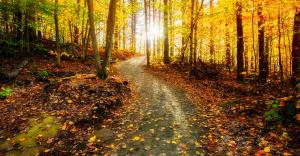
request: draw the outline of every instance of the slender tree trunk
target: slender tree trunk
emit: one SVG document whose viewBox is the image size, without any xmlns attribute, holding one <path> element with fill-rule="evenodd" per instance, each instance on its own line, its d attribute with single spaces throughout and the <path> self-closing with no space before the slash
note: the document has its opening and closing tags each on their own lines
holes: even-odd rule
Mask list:
<svg viewBox="0 0 300 156">
<path fill-rule="evenodd" d="M 170 57 L 172 58 L 174 55 L 174 26 L 173 11 L 172 0 L 169 0 L 169 17 L 170 33 Z"/>
<path fill-rule="evenodd" d="M 244 45 L 243 34 L 242 17 L 242 3 L 240 2 L 236 2 L 237 12 L 236 10 L 237 30 L 237 81 L 243 81 L 244 78 L 242 73 L 244 72 Z"/>
<path fill-rule="evenodd" d="M 131 48 L 130 46 L 131 51 L 136 52 L 136 12 L 135 7 L 137 4 L 136 0 L 131 0 L 131 44 L 130 42 Z"/>
<path fill-rule="evenodd" d="M 149 45 L 150 47 L 149 42 L 149 38 L 148 34 L 149 36 L 148 27 L 148 4 L 147 0 L 144 0 L 144 6 L 145 22 L 145 29 L 146 33 L 145 31 L 146 36 L 145 34 L 146 42 L 145 40 L 146 44 L 146 48 L 147 62 L 147 66 L 150 66 L 150 51 L 149 47 L 150 49 Z"/>
<path fill-rule="evenodd" d="M 126 23 L 126 24 L 123 25 L 122 32 L 122 41 L 123 49 L 126 49 L 126 27 L 127 27 L 126 19 L 124 18 L 123 22 Z M 125 5 L 125 0 L 123 0 L 122 3 L 122 13 L 125 14 L 126 14 L 126 10 L 125 7 L 126 3 Z"/>
<path fill-rule="evenodd" d="M 198 43 L 198 20 L 200 12 L 202 9 L 202 7 L 200 11 L 199 9 L 199 2 L 198 0 L 194 3 L 196 3 L 195 6 L 196 15 L 194 25 L 194 35 L 193 33 L 194 37 L 193 36 L 194 40 L 193 42 L 194 42 L 193 61 L 194 67 L 196 66 L 197 60 Z"/>
<path fill-rule="evenodd" d="M 185 54 L 186 46 L 187 42 L 186 35 L 185 31 L 182 31 L 182 35 L 181 36 L 182 40 L 181 49 L 181 63 L 184 63 L 185 59 Z M 182 5 L 181 12 L 182 19 L 182 23 L 181 27 L 185 30 L 187 24 L 186 19 L 186 5 L 185 7 L 186 0 L 181 0 Z"/>
<path fill-rule="evenodd" d="M 162 26 L 160 25 L 162 25 L 161 20 L 162 22 L 161 18 L 162 20 L 162 15 L 161 11 L 158 11 L 158 20 L 159 28 L 159 32 L 161 32 L 162 27 L 161 29 Z M 158 57 L 161 56 L 161 41 L 159 38 L 157 41 L 157 55 Z M 159 4 L 162 4 L 160 2 L 162 1 L 160 0 L 159 0 Z"/>
<path fill-rule="evenodd" d="M 193 24 L 194 20 L 194 12 L 195 0 L 191 0 L 191 13 L 190 17 L 191 15 L 190 24 L 190 37 L 189 35 L 190 39 L 189 38 L 190 42 L 190 48 L 189 61 L 189 65 L 192 66 L 193 60 L 194 45 L 193 44 L 194 38 L 193 40 L 194 35 L 193 37 L 194 33 L 194 25 L 193 27 L 194 23 Z"/>
<path fill-rule="evenodd" d="M 257 58 L 255 45 L 255 41 L 254 26 L 254 15 L 255 11 L 254 0 L 252 0 L 252 9 L 253 7 L 252 12 L 252 46 L 254 62 L 254 69 L 256 73 L 257 69 L 257 61 L 256 57 Z"/>
<path fill-rule="evenodd" d="M 79 42 L 79 27 L 78 27 L 79 22 L 78 23 L 78 24 L 75 24 L 74 31 L 74 41 L 78 46 Z M 77 0 L 77 1 L 76 16 L 78 22 L 79 20 L 79 16 L 80 10 L 80 0 Z"/>
<path fill-rule="evenodd" d="M 16 34 L 18 40 L 21 40 L 22 38 L 22 14 L 20 6 L 20 0 L 17 0 L 15 5 L 16 7 L 15 13 L 14 17 L 15 16 L 16 32 L 17 36 Z"/>
<path fill-rule="evenodd" d="M 266 59 L 267 59 L 265 54 L 264 43 L 265 33 L 264 18 L 262 12 L 262 8 L 261 4 L 258 8 L 258 15 L 259 19 L 258 24 L 259 32 L 258 30 L 259 50 L 259 80 L 262 82 L 266 82 L 266 81 L 268 74 L 266 63 Z"/>
<path fill-rule="evenodd" d="M 293 36 L 292 51 L 292 76 L 293 84 L 295 85 L 299 82 L 300 78 L 300 4 L 299 4 L 300 2 L 296 2 L 296 10 L 294 20 Z"/>
<path fill-rule="evenodd" d="M 82 46 L 83 46 L 83 51 L 82 60 L 85 61 L 87 60 L 87 53 L 89 45 L 90 35 L 91 37 L 91 31 L 89 27 L 88 26 L 87 24 L 86 28 L 85 37 L 83 39 L 84 42 Z"/>
<path fill-rule="evenodd" d="M 55 0 L 55 7 L 54 14 L 55 28 L 56 44 L 56 50 L 57 56 L 56 54 L 57 66 L 60 67 L 61 65 L 61 54 L 60 41 L 59 30 L 58 15 L 58 0 Z"/>
<path fill-rule="evenodd" d="M 103 64 L 100 77 L 102 79 L 106 79 L 108 75 L 109 67 L 110 63 L 111 53 L 113 45 L 113 34 L 115 29 L 116 13 L 117 3 L 120 1 L 118 0 L 110 0 L 109 9 L 107 24 L 106 41 L 105 51 L 105 55 Z"/>
<path fill-rule="evenodd" d="M 119 23 L 115 23 L 114 36 L 114 49 L 119 49 L 120 39 L 120 27 Z M 119 2 L 121 0 L 117 0 L 118 2 L 117 1 L 117 6 L 115 6 L 119 9 L 117 10 L 116 9 L 115 21 L 119 21 L 120 20 L 119 15 L 120 15 L 120 11 L 119 10 L 121 10 Z"/>
<path fill-rule="evenodd" d="M 215 47 L 214 43 L 213 28 L 213 23 L 210 23 L 210 45 L 209 43 L 210 47 L 209 45 L 210 49 L 210 56 L 211 54 L 210 62 L 213 63 L 214 63 L 215 59 L 214 61 L 215 50 L 214 45 Z M 213 16 L 214 12 L 213 4 L 213 0 L 210 0 L 210 16 Z"/>
<path fill-rule="evenodd" d="M 156 9 L 155 8 L 156 0 L 152 0 L 153 6 L 152 5 L 153 9 L 152 11 L 154 12 L 152 12 L 153 16 L 153 25 L 157 24 L 156 21 Z M 153 43 L 153 57 L 155 58 L 157 53 L 156 46 L 156 42 L 157 38 L 156 40 L 156 35 L 154 35 L 153 41 L 152 45 Z"/>
<path fill-rule="evenodd" d="M 170 63 L 169 52 L 169 32 L 168 17 L 169 13 L 168 8 L 168 0 L 164 0 L 163 3 L 164 1 L 164 62 L 165 64 L 169 64 Z"/>
<path fill-rule="evenodd" d="M 280 80 L 283 81 L 283 68 L 282 63 L 281 48 L 281 6 L 278 11 L 278 60 L 279 64 Z"/>
<path fill-rule="evenodd" d="M 285 35 L 286 37 L 284 26 L 283 27 L 284 24 L 282 20 L 282 26 L 281 24 L 282 28 L 282 31 L 283 41 L 285 56 L 285 73 L 287 78 L 289 74 L 288 70 L 289 68 L 288 65 L 289 67 L 288 60 L 288 55 L 286 43 L 286 39 Z"/>
<path fill-rule="evenodd" d="M 87 0 L 88 8 L 89 22 L 90 26 L 90 30 L 91 40 L 92 38 L 93 49 L 94 57 L 96 65 L 96 73 L 99 78 L 102 78 L 101 73 L 101 65 L 99 53 L 98 48 L 97 37 L 96 37 L 94 21 L 94 10 L 93 1 L 95 0 Z"/>
<path fill-rule="evenodd" d="M 226 68 L 227 66 L 229 73 L 231 69 L 231 63 L 230 48 L 231 50 L 230 45 L 230 36 L 228 24 L 228 19 L 226 19 L 225 37 L 226 51 L 226 57 L 225 55 L 226 59 Z M 226 8 L 226 15 L 228 15 L 227 12 L 228 14 L 227 10 L 228 12 L 228 8 Z"/>
<path fill-rule="evenodd" d="M 73 41 L 73 37 L 72 28 L 72 24 L 70 18 L 68 22 L 69 26 L 70 40 L 71 44 Z"/>
<path fill-rule="evenodd" d="M 249 72 L 249 57 L 248 53 L 249 51 L 249 47 L 247 43 L 245 46 L 244 59 L 245 63 L 244 70 L 246 73 L 247 76 Z"/>
</svg>

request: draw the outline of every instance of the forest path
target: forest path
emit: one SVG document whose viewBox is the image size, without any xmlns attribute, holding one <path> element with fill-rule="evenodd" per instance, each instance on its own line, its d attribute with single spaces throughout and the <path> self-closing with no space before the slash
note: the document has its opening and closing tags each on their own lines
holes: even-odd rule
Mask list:
<svg viewBox="0 0 300 156">
<path fill-rule="evenodd" d="M 114 140 L 113 144 L 118 146 L 115 149 L 114 153 L 120 155 L 173 155 L 180 155 L 184 154 L 195 155 L 204 155 L 204 150 L 200 142 L 206 142 L 204 138 L 199 142 L 197 141 L 205 136 L 207 132 L 205 125 L 205 121 L 200 121 L 194 117 L 196 114 L 196 110 L 194 106 L 186 96 L 184 92 L 168 84 L 159 78 L 152 75 L 144 70 L 143 66 L 145 63 L 145 57 L 138 57 L 122 62 L 116 66 L 117 69 L 120 74 L 125 76 L 128 80 L 136 86 L 137 91 L 140 97 L 137 103 L 133 104 L 134 110 L 127 113 L 121 120 L 122 125 L 120 129 L 122 131 L 126 134 L 124 138 Z"/>
</svg>

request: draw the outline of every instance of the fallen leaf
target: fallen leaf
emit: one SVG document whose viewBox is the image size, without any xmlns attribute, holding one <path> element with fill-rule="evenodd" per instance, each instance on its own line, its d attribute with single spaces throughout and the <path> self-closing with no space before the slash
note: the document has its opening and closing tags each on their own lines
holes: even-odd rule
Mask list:
<svg viewBox="0 0 300 156">
<path fill-rule="evenodd" d="M 272 149 L 268 146 L 264 148 L 264 152 L 269 153 L 271 150 Z"/>
<path fill-rule="evenodd" d="M 136 136 L 131 139 L 134 141 L 139 141 L 141 138 L 138 136 Z"/>
<path fill-rule="evenodd" d="M 67 125 L 66 121 L 61 128 L 61 130 L 66 130 Z"/>
<path fill-rule="evenodd" d="M 18 140 L 21 142 L 22 142 L 26 140 L 27 139 L 23 137 Z"/>
<path fill-rule="evenodd" d="M 194 143 L 197 148 L 198 148 L 202 147 L 200 143 L 196 141 Z"/>
<path fill-rule="evenodd" d="M 91 143 L 95 142 L 96 140 L 96 135 L 92 136 L 91 138 L 89 138 L 88 142 Z"/>
</svg>

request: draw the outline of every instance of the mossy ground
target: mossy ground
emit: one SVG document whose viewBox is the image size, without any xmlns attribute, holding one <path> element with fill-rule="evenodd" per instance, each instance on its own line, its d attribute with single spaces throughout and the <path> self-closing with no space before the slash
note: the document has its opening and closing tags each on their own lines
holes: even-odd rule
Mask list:
<svg viewBox="0 0 300 156">
<path fill-rule="evenodd" d="M 60 125 L 54 116 L 46 116 L 41 119 L 31 119 L 28 128 L 22 133 L 18 134 L 14 137 L 0 144 L 0 149 L 5 150 L 11 149 L 13 145 L 18 145 L 20 146 L 22 150 L 15 150 L 7 152 L 6 155 L 34 155 L 39 152 L 41 148 L 38 144 L 37 142 L 37 138 L 47 138 L 54 137 L 57 133 L 60 127 Z"/>
</svg>

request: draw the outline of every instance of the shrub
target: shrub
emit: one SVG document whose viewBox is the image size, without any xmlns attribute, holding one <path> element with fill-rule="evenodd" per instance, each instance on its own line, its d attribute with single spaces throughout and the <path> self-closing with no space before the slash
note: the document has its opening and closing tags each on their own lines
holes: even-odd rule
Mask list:
<svg viewBox="0 0 300 156">
<path fill-rule="evenodd" d="M 46 80 L 49 75 L 49 72 L 46 70 L 41 70 L 43 71 L 39 72 L 38 77 L 38 79 L 42 81 Z"/>
<path fill-rule="evenodd" d="M 270 100 L 270 101 L 266 103 L 269 105 L 269 109 L 264 113 L 264 117 L 267 122 L 278 121 L 279 121 L 283 119 L 281 115 L 280 114 L 280 110 L 279 101 L 277 100 Z"/>
<path fill-rule="evenodd" d="M 1 98 L 8 98 L 6 97 L 11 96 L 12 92 L 12 89 L 8 88 L 1 88 L 0 97 Z"/>
</svg>

